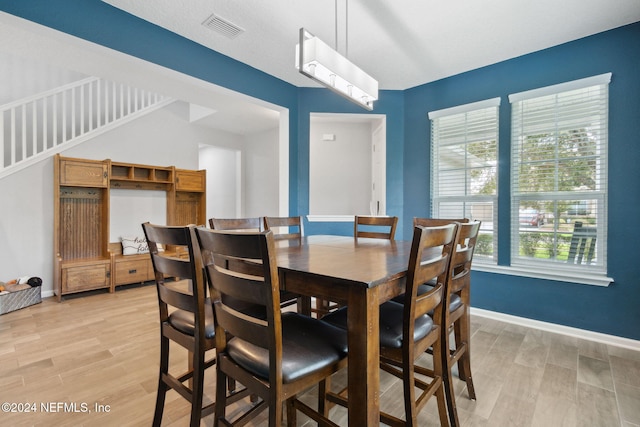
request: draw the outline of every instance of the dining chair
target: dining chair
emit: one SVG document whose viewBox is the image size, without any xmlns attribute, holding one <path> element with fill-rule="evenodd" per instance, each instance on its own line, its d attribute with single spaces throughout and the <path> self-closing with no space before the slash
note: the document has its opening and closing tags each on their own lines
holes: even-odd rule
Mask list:
<svg viewBox="0 0 640 427">
<path fill-rule="evenodd" d="M 398 217 L 380 216 L 354 216 L 354 237 L 361 237 L 394 240 L 396 227 L 397 227 Z M 339 308 L 344 306 L 344 304 L 333 302 L 324 298 L 316 297 L 316 307 L 310 310 L 320 318 L 325 315 Z"/>
<path fill-rule="evenodd" d="M 436 218 L 429 218 L 413 217 L 413 223 L 414 227 L 418 225 L 418 226 L 431 227 L 436 226 L 447 225 L 451 223 L 468 223 L 470 220 L 467 218 L 454 219 Z"/>
<path fill-rule="evenodd" d="M 156 225 L 148 223 L 141 224 L 148 243 L 155 276 L 160 318 L 160 353 L 159 376 L 153 426 L 161 426 L 167 390 L 173 389 L 181 396 L 191 403 L 190 426 L 199 426 L 201 418 L 214 412 L 215 403 L 202 407 L 205 370 L 216 363 L 215 357 L 206 359 L 206 352 L 215 348 L 215 330 L 211 302 L 206 296 L 206 289 L 199 252 L 194 251 L 192 243 L 192 227 L 175 227 Z M 178 375 L 169 372 L 170 342 L 174 342 L 187 350 L 190 358 L 188 371 Z M 178 248 L 183 249 L 189 258 L 176 257 L 174 250 Z M 161 246 L 169 250 L 160 250 Z M 173 279 L 180 278 L 179 282 Z"/>
<path fill-rule="evenodd" d="M 449 310 L 444 310 L 443 330 L 443 357 L 445 361 L 445 387 L 447 403 L 452 419 L 452 424 L 458 425 L 452 370 L 457 363 L 459 378 L 466 383 L 468 396 L 472 400 L 477 400 L 471 372 L 470 359 L 471 328 L 470 315 L 470 272 L 481 222 L 477 221 L 471 222 L 467 219 L 460 220 L 449 219 L 415 218 L 413 222 L 428 226 L 438 226 L 449 223 L 458 223 L 458 229 L 450 265 L 445 300 Z M 430 281 L 420 285 L 417 290 L 419 294 L 427 293 L 433 288 L 434 282 Z M 400 303 L 404 302 L 405 294 L 392 299 Z M 455 346 L 450 340 L 450 336 L 453 331 Z"/>
<path fill-rule="evenodd" d="M 267 216 L 264 219 L 265 230 L 270 230 L 274 231 L 274 236 L 275 240 L 282 240 L 301 239 L 304 234 L 304 228 L 302 219 L 300 216 L 286 217 L 271 217 Z M 287 232 L 278 233 L 277 230 L 281 230 L 286 227 Z"/>
<path fill-rule="evenodd" d="M 318 412 L 296 398 L 297 394 L 325 380 L 347 364 L 347 339 L 345 331 L 320 320 L 294 312 L 280 312 L 279 280 L 273 232 L 246 232 L 218 231 L 199 228 L 195 230 L 215 311 L 217 365 L 217 402 L 214 424 L 236 425 L 245 423 L 267 406 L 269 410 L 269 427 L 280 426 L 283 415 L 283 405 L 286 401 L 287 425 L 295 427 L 297 410 L 301 411 L 321 425 L 337 426 L 327 418 L 323 403 L 325 396 L 320 393 Z M 228 379 L 235 380 L 263 400 L 233 420 L 228 420 L 226 412 L 226 385 Z M 240 313 L 225 304 L 225 295 L 265 307 L 266 319 Z M 237 263 L 226 263 L 230 259 L 242 259 L 262 266 L 262 270 L 246 274 L 233 268 Z"/>
<path fill-rule="evenodd" d="M 389 239 L 394 240 L 396 228 L 399 217 L 394 216 L 355 216 L 354 221 L 354 237 L 363 237 Z"/>
<path fill-rule="evenodd" d="M 380 365 L 381 369 L 403 380 L 405 420 L 381 411 L 380 416 L 381 422 L 393 426 L 418 426 L 418 414 L 432 396 L 436 395 L 440 424 L 448 427 L 449 421 L 444 386 L 445 368 L 442 354 L 443 336 L 441 332 L 446 291 L 446 282 L 458 224 L 450 224 L 438 227 L 414 227 L 414 231 L 406 279 L 406 296 L 404 305 L 390 300 L 380 306 L 379 324 L 380 342 Z M 324 316 L 323 320 L 345 329 L 347 328 L 348 306 Z M 415 363 L 429 348 L 433 349 L 433 369 Z M 417 288 L 422 284 L 434 278 L 436 285 L 426 293 L 420 294 Z M 344 405 L 346 400 L 341 392 L 328 394 L 330 401 Z M 416 387 L 421 391 L 416 397 Z M 416 377 L 416 373 L 423 377 Z"/>
<path fill-rule="evenodd" d="M 210 228 L 218 230 L 232 230 L 255 231 L 264 231 L 264 219 L 261 217 L 252 217 L 250 218 L 211 218 L 208 220 Z"/>
<path fill-rule="evenodd" d="M 234 231 L 245 231 L 249 232 L 264 231 L 266 226 L 265 217 L 252 217 L 250 218 L 210 218 L 209 221 L 210 228 L 217 230 Z M 284 291 L 281 294 L 281 308 L 288 307 L 298 303 L 298 295 Z"/>
</svg>

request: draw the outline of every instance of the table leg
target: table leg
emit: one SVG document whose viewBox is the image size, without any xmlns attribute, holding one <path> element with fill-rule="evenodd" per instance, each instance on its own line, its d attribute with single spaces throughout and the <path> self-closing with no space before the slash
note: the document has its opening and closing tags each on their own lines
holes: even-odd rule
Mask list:
<svg viewBox="0 0 640 427">
<path fill-rule="evenodd" d="M 348 416 L 350 426 L 379 426 L 379 388 L 380 384 L 379 363 L 379 299 L 375 288 L 371 289 L 361 289 L 350 290 L 348 305 L 348 333 L 349 353 L 348 376 Z"/>
</svg>

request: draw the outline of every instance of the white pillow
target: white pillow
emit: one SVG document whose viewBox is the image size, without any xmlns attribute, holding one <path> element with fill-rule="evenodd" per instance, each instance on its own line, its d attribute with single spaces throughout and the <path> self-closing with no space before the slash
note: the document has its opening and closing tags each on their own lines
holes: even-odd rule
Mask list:
<svg viewBox="0 0 640 427">
<path fill-rule="evenodd" d="M 121 237 L 122 247 L 122 254 L 127 255 L 142 254 L 149 253 L 149 249 L 148 244 L 145 237 L 139 237 L 135 236 L 133 237 Z"/>
</svg>

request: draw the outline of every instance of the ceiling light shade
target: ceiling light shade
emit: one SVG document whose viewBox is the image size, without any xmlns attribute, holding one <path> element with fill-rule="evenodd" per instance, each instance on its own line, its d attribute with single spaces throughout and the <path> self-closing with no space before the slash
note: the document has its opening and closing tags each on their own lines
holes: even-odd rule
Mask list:
<svg viewBox="0 0 640 427">
<path fill-rule="evenodd" d="M 300 33 L 300 41 L 296 48 L 296 66 L 300 73 L 312 79 L 370 111 L 374 108 L 372 103 L 378 99 L 378 82 L 342 55 L 302 27 Z"/>
</svg>

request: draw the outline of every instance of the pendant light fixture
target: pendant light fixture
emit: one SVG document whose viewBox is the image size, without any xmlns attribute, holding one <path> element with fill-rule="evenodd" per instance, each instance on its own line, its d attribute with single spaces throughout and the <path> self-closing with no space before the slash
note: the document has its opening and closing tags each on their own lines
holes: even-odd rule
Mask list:
<svg viewBox="0 0 640 427">
<path fill-rule="evenodd" d="M 299 34 L 299 43 L 296 47 L 296 66 L 300 73 L 323 85 L 336 93 L 352 101 L 370 111 L 374 108 L 372 103 L 378 99 L 378 82 L 344 56 L 337 52 L 337 0 L 336 1 L 336 50 L 332 48 L 307 30 L 301 28 Z M 347 20 L 347 34 L 348 32 L 348 18 Z"/>
</svg>

